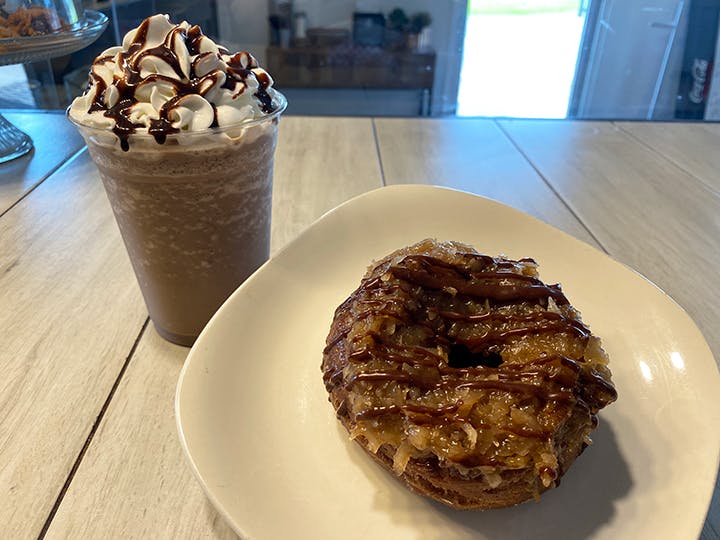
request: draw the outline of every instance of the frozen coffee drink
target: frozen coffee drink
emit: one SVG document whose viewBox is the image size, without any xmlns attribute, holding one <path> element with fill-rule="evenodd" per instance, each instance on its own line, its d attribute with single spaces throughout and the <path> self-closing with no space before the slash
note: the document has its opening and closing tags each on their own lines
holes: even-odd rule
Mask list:
<svg viewBox="0 0 720 540">
<path fill-rule="evenodd" d="M 272 79 L 248 52 L 231 53 L 202 34 L 200 27 L 186 23 L 172 24 L 167 16 L 155 15 L 124 36 L 123 45 L 105 50 L 91 66 L 88 89 L 72 103 L 67 115 L 79 129 L 98 168 L 153 323 L 163 338 L 184 345 L 191 345 L 210 318 L 230 294 L 269 257 L 273 157 L 279 116 L 287 104 L 283 96 L 272 88 Z"/>
</svg>

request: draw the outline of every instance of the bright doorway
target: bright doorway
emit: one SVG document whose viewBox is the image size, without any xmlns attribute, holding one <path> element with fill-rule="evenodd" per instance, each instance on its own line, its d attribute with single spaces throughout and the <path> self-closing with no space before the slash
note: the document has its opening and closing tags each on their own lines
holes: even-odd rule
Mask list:
<svg viewBox="0 0 720 540">
<path fill-rule="evenodd" d="M 535 118 L 562 118 L 566 117 L 585 17 L 581 4 L 588 3 L 578 0 L 469 0 L 457 109 L 458 116 L 518 117 Z"/>
</svg>

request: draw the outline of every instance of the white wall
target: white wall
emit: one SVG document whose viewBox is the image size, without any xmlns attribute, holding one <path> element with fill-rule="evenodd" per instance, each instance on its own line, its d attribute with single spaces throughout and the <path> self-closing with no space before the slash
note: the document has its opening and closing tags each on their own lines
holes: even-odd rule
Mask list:
<svg viewBox="0 0 720 540">
<path fill-rule="evenodd" d="M 352 14 L 355 9 L 355 0 L 294 0 L 293 5 L 294 12 L 300 12 L 304 11 L 307 15 L 307 28 L 319 27 L 330 28 L 343 28 L 350 29 L 352 26 Z"/>
<path fill-rule="evenodd" d="M 218 30 L 221 43 L 232 51 L 250 51 L 262 64 L 265 54 L 265 49 L 269 42 L 268 7 L 268 0 L 219 0 L 218 5 Z"/>
</svg>

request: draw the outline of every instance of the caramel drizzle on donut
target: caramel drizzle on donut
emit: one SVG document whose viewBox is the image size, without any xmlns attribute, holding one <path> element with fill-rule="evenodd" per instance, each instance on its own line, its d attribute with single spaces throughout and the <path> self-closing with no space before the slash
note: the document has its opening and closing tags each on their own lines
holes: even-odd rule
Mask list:
<svg viewBox="0 0 720 540">
<path fill-rule="evenodd" d="M 469 322 L 497 321 L 510 322 L 534 322 L 541 319 L 556 321 L 567 327 L 566 330 L 571 331 L 582 337 L 586 337 L 590 335 L 590 330 L 581 321 L 565 317 L 559 313 L 546 311 L 523 316 L 513 315 L 491 312 L 470 315 L 447 311 L 437 312 L 442 317 L 446 319 L 457 320 L 461 320 Z M 556 329 L 561 324 L 556 324 L 552 329 Z"/>
<path fill-rule="evenodd" d="M 363 309 L 354 315 L 349 325 L 327 340 L 324 355 L 340 344 L 346 349 L 341 355 L 347 363 L 362 363 L 374 359 L 397 365 L 399 369 L 388 369 L 360 372 L 350 376 L 343 385 L 347 390 L 360 382 L 379 383 L 392 381 L 429 390 L 441 388 L 466 388 L 472 390 L 497 391 L 523 395 L 547 402 L 570 405 L 575 404 L 591 412 L 590 406 L 574 391 L 580 381 L 596 387 L 600 395 L 611 401 L 616 397 L 614 386 L 595 373 L 587 374 L 578 361 L 561 355 L 544 356 L 522 364 L 504 364 L 497 369 L 483 366 L 459 368 L 449 366 L 445 357 L 429 348 L 387 342 L 382 335 L 371 333 L 375 345 L 373 349 L 364 348 L 352 351 L 352 343 L 343 342 L 350 332 L 354 323 L 365 318 L 379 315 L 433 330 L 429 321 L 417 320 L 401 304 L 386 296 L 401 289 L 406 292 L 415 287 L 433 290 L 454 289 L 453 294 L 497 302 L 548 301 L 551 297 L 557 306 L 569 303 L 558 285 L 545 285 L 537 278 L 517 273 L 517 263 L 478 254 L 466 253 L 461 255 L 482 264 L 480 271 L 471 271 L 426 255 L 409 255 L 392 265 L 388 264 L 376 275 L 363 281 L 357 291 L 336 310 L 336 316 L 356 304 Z M 522 325 L 501 331 L 489 331 L 477 338 L 465 340 L 432 335 L 439 346 L 459 343 L 473 350 L 479 350 L 488 345 L 543 332 L 567 332 L 587 341 L 590 331 L 582 322 L 552 311 L 541 311 L 528 315 L 510 315 L 491 311 L 475 314 L 465 314 L 452 311 L 437 311 L 433 314 L 443 320 L 483 323 L 501 322 Z M 353 416 L 356 422 L 381 416 L 402 414 L 418 424 L 431 423 L 466 422 L 472 409 L 463 416 L 456 414 L 462 402 L 437 407 L 409 404 L 378 406 L 359 411 Z M 551 433 L 522 426 L 482 426 L 475 422 L 477 428 L 490 428 L 528 438 L 546 439 Z M 332 368 L 324 371 L 324 381 L 328 387 L 342 382 L 345 362 L 340 362 Z M 434 368 L 436 375 L 423 380 L 401 369 L 404 364 L 416 368 Z M 399 280 L 394 282 L 382 278 L 387 271 Z M 373 298 L 373 293 L 384 294 L 384 299 Z M 528 258 L 519 262 L 534 262 Z"/>
<path fill-rule="evenodd" d="M 462 405 L 462 401 L 457 403 L 451 404 L 439 407 L 428 407 L 417 405 L 408 404 L 402 405 L 394 405 L 374 407 L 356 414 L 356 420 L 365 420 L 370 418 L 392 413 L 413 413 L 430 416 L 443 416 L 456 411 Z"/>
<path fill-rule="evenodd" d="M 494 390 L 525 395 L 543 400 L 571 404 L 579 402 L 581 398 L 566 388 L 576 385 L 582 369 L 576 361 L 560 355 L 555 355 L 536 359 L 530 363 L 522 365 L 511 365 L 504 370 L 482 366 L 462 369 L 451 368 L 443 361 L 437 365 L 438 373 L 438 380 L 426 385 L 414 378 L 408 373 L 397 370 L 362 372 L 348 378 L 344 385 L 348 389 L 360 381 L 392 381 L 412 384 L 427 390 L 442 388 L 464 388 L 489 391 Z M 439 409 L 413 404 L 405 404 L 392 407 L 372 407 L 357 413 L 354 419 L 359 420 L 386 414 L 410 411 L 435 416 L 447 412 L 445 407 Z M 413 365 L 418 365 L 413 362 L 414 357 L 405 355 L 397 355 L 394 360 Z M 454 422 L 467 421 L 467 416 L 453 416 L 444 420 Z M 521 369 L 532 365 L 535 369 L 528 371 Z M 372 352 L 364 350 L 363 354 L 375 356 Z M 385 359 L 387 355 L 383 353 L 378 353 Z M 531 436 L 523 432 L 518 435 Z M 475 376 L 472 380 L 466 376 Z M 360 355 L 354 357 L 356 362 Z M 546 386 L 555 387 L 549 390 Z"/>
<path fill-rule="evenodd" d="M 506 302 L 515 301 L 524 301 L 552 297 L 558 305 L 565 305 L 569 303 L 558 285 L 545 285 L 537 278 L 516 273 L 495 271 L 487 272 L 464 272 L 446 262 L 424 255 L 410 255 L 402 260 L 403 265 L 392 265 L 389 269 L 392 274 L 399 278 L 429 289 L 441 290 L 451 288 L 464 295 L 480 298 Z"/>
</svg>

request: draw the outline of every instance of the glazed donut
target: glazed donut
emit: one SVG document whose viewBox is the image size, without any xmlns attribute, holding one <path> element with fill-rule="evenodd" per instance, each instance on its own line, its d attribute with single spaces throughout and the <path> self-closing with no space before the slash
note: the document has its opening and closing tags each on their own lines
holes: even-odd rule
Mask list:
<svg viewBox="0 0 720 540">
<path fill-rule="evenodd" d="M 336 309 L 321 362 L 324 383 L 339 420 L 365 451 L 414 491 L 459 509 L 488 509 L 514 505 L 532 499 L 555 485 L 590 441 L 589 435 L 597 425 L 597 412 L 617 398 L 605 352 L 557 285 L 547 285 L 538 279 L 537 264 L 531 259 L 514 260 L 484 255 L 461 243 L 427 240 L 396 251 L 369 268 L 359 287 Z"/>
</svg>

